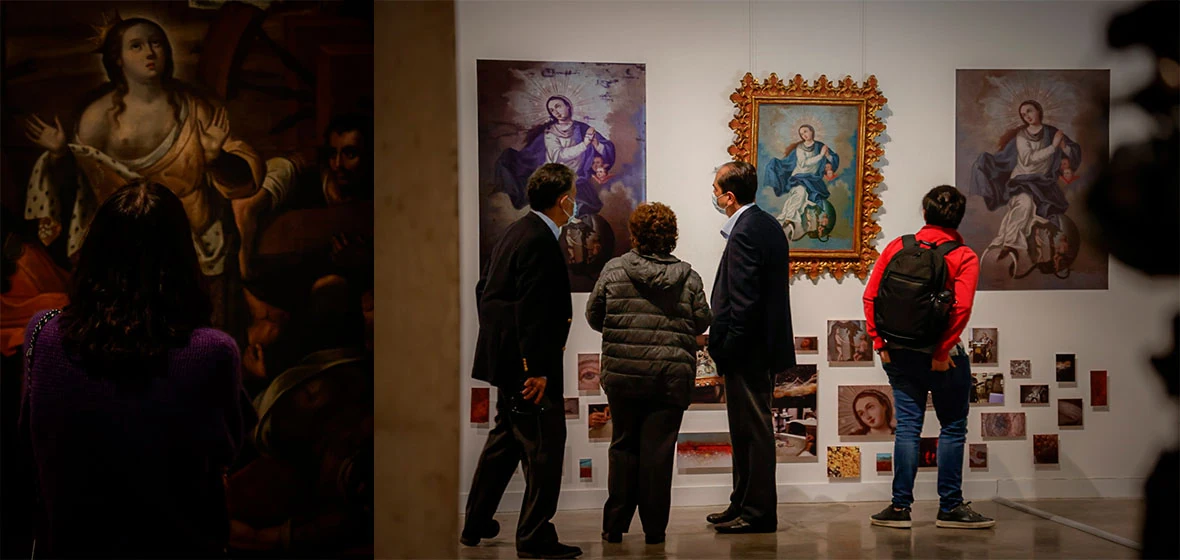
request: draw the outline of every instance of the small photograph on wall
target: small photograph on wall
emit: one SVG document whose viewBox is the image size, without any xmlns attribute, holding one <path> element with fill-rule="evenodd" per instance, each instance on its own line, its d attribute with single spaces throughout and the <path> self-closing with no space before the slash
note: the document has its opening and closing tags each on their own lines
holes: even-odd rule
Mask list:
<svg viewBox="0 0 1180 560">
<path fill-rule="evenodd" d="M 973 469 L 984 469 L 988 468 L 988 448 L 987 444 L 969 444 L 968 449 L 969 467 Z"/>
<path fill-rule="evenodd" d="M 893 468 L 893 462 L 892 453 L 877 453 L 875 462 L 876 468 L 876 472 L 879 474 L 892 474 Z"/>
<path fill-rule="evenodd" d="M 797 355 L 815 355 L 819 353 L 818 344 L 818 337 L 812 336 L 808 337 L 794 337 L 795 350 Z"/>
<path fill-rule="evenodd" d="M 592 458 L 583 458 L 579 460 L 579 478 L 583 481 L 591 481 L 593 478 L 593 473 Z"/>
<path fill-rule="evenodd" d="M 992 70 L 958 70 L 956 92 L 956 184 L 968 197 L 967 212 L 958 230 L 980 259 L 979 291 L 1107 289 L 1108 285 L 1108 256 L 1091 238 L 1084 203 L 1085 194 L 1109 159 L 1109 130 L 1110 70 Z"/>
<path fill-rule="evenodd" d="M 1080 398 L 1062 398 L 1058 400 L 1058 427 L 1079 428 L 1084 426 L 1083 411 L 1083 400 Z"/>
<path fill-rule="evenodd" d="M 592 441 L 610 441 L 612 437 L 612 418 L 609 404 L 590 404 L 588 407 L 588 438 Z"/>
<path fill-rule="evenodd" d="M 565 419 L 579 419 L 580 398 L 576 397 L 565 397 L 563 402 L 564 406 Z"/>
<path fill-rule="evenodd" d="M 1033 437 L 1033 453 L 1035 465 L 1059 465 L 1059 439 L 1057 434 L 1035 434 Z"/>
<path fill-rule="evenodd" d="M 896 419 L 892 388 L 888 385 L 843 385 L 838 387 L 838 435 L 843 436 L 857 436 L 856 440 L 871 440 L 892 441 L 896 428 Z"/>
<path fill-rule="evenodd" d="M 920 437 L 919 457 L 918 468 L 924 468 L 937 467 L 938 447 L 939 437 Z"/>
<path fill-rule="evenodd" d="M 484 387 L 473 387 L 471 391 L 470 416 L 470 422 L 474 424 L 488 424 L 490 419 L 489 417 L 490 403 L 490 388 Z"/>
<path fill-rule="evenodd" d="M 971 364 L 976 365 L 991 367 L 998 365 L 998 328 L 973 328 L 970 343 L 970 348 Z"/>
<path fill-rule="evenodd" d="M 818 367 L 813 364 L 800 364 L 776 375 L 773 392 L 772 409 L 776 446 L 776 457 L 779 462 L 805 462 L 817 460 L 817 432 L 818 420 L 817 413 Z"/>
<path fill-rule="evenodd" d="M 874 362 L 872 342 L 866 331 L 867 325 L 865 320 L 828 320 L 827 349 L 829 365 L 834 366 L 873 366 Z"/>
<path fill-rule="evenodd" d="M 988 413 L 981 413 L 981 431 L 983 437 L 992 438 L 1021 438 L 1026 436 L 1026 417 L 1024 412 L 1006 412 Z"/>
<path fill-rule="evenodd" d="M 706 433 L 679 433 L 677 440 L 677 458 L 678 470 L 683 473 L 707 473 L 728 472 L 732 471 L 733 452 L 729 432 L 708 432 Z"/>
<path fill-rule="evenodd" d="M 1004 404 L 1004 381 L 1003 374 L 998 372 L 972 372 L 974 383 L 969 399 L 970 404 L 991 405 L 1000 405 Z"/>
<path fill-rule="evenodd" d="M 1031 378 L 1032 375 L 1031 360 L 1010 360 L 1010 374 L 1012 378 Z"/>
<path fill-rule="evenodd" d="M 1076 383 L 1076 358 L 1074 354 L 1056 354 L 1056 380 L 1060 383 Z"/>
<path fill-rule="evenodd" d="M 1090 371 L 1090 384 L 1091 406 L 1096 408 L 1108 406 L 1108 378 L 1107 371 L 1104 370 Z"/>
<path fill-rule="evenodd" d="M 1050 396 L 1049 385 L 1045 384 L 1027 384 L 1020 386 L 1020 403 L 1023 405 L 1048 405 Z"/>
<path fill-rule="evenodd" d="M 600 393 L 600 373 L 601 363 L 599 354 L 578 354 L 577 358 L 578 370 L 578 390 L 583 394 L 590 394 L 595 395 Z"/>
<path fill-rule="evenodd" d="M 605 262 L 632 248 L 627 225 L 630 214 L 646 197 L 646 69 L 644 64 L 617 63 L 480 60 L 476 62 L 478 96 L 480 233 L 481 264 L 488 259 L 493 247 L 510 225 L 528 214 L 527 182 L 530 175 L 545 163 L 561 163 L 575 172 L 577 189 L 576 222 L 562 225 L 559 237 L 574 292 L 590 292 Z"/>
<path fill-rule="evenodd" d="M 829 446 L 827 453 L 827 470 L 829 478 L 844 479 L 852 479 L 860 477 L 861 465 L 861 457 L 860 448 L 856 446 Z"/>
<path fill-rule="evenodd" d="M 690 403 L 689 409 L 724 409 L 726 400 L 724 378 L 720 375 L 714 362 L 708 352 L 708 335 L 697 336 L 696 367 L 696 376 Z"/>
</svg>

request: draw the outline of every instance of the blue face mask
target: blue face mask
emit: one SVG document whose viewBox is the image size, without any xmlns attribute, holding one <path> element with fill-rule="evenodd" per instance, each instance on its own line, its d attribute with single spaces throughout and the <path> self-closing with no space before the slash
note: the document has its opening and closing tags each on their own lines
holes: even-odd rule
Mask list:
<svg viewBox="0 0 1180 560">
<path fill-rule="evenodd" d="M 711 195 L 712 199 L 712 203 L 715 209 L 720 213 L 724 215 L 727 214 L 726 208 L 721 205 L 716 194 Z"/>
<path fill-rule="evenodd" d="M 565 212 L 564 207 L 562 208 L 563 212 L 567 217 L 567 225 L 570 225 L 580 223 L 580 221 L 577 217 L 578 215 L 579 203 L 575 198 L 572 214 L 569 212 Z"/>
</svg>

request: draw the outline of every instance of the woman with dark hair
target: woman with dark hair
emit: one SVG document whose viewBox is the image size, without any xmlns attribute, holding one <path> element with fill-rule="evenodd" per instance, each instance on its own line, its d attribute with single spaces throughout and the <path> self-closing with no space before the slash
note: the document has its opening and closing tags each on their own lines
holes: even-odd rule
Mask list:
<svg viewBox="0 0 1180 560">
<path fill-rule="evenodd" d="M 630 217 L 629 228 L 634 249 L 606 264 L 588 301 L 586 316 L 591 327 L 603 333 L 601 383 L 611 408 L 613 429 L 609 455 L 609 496 L 604 508 L 603 537 L 607 542 L 620 543 L 637 507 L 648 544 L 663 543 L 669 516 L 673 462 L 679 428 L 695 385 L 697 338 L 713 322 L 700 277 L 689 264 L 672 256 L 678 236 L 676 216 L 668 206 L 657 202 L 640 205 Z"/>
<path fill-rule="evenodd" d="M 859 426 L 850 435 L 893 435 L 895 431 L 892 402 L 884 393 L 869 388 L 857 394 L 854 398 L 852 404 L 854 416 Z"/>
<path fill-rule="evenodd" d="M 519 150 L 508 148 L 501 155 L 497 163 L 496 190 L 508 193 L 516 209 L 523 208 L 528 202 L 525 187 L 532 172 L 545 163 L 560 163 L 571 169 L 577 177 L 578 205 L 574 213 L 576 217 L 597 213 L 603 206 L 597 190 L 591 183 L 590 178 L 595 174 L 595 158 L 600 158 L 600 165 L 609 169 L 615 165 L 615 145 L 586 122 L 574 120 L 574 106 L 566 96 L 555 95 L 548 98 L 545 105 L 548 118 L 545 122 L 534 127 L 526 133 L 523 148 Z"/>
<path fill-rule="evenodd" d="M 26 137 L 46 151 L 36 162 L 30 179 L 24 218 L 39 221 L 41 242 L 72 258 L 77 254 L 96 209 L 109 195 L 133 180 L 146 179 L 166 187 L 180 198 L 192 229 L 191 240 L 197 250 L 201 271 L 213 280 L 214 325 L 226 326 L 229 302 L 241 296 L 226 280 L 237 276 L 237 229 L 227 200 L 248 197 L 258 190 L 266 171 L 262 160 L 249 146 L 231 135 L 227 111 L 173 77 L 174 67 L 172 47 L 163 28 L 148 19 L 136 18 L 119 20 L 102 34 L 102 64 L 109 80 L 84 109 L 71 136 L 55 116 L 52 123 L 33 115 L 26 123 Z M 64 232 L 64 243 L 55 243 Z"/>
<path fill-rule="evenodd" d="M 223 476 L 236 455 L 253 414 L 242 387 L 237 345 L 226 333 L 209 328 L 211 311 L 183 203 L 167 187 L 139 180 L 115 192 L 99 208 L 80 252 L 70 291 L 70 302 L 59 315 L 39 312 L 30 323 L 26 337 L 26 387 L 21 406 L 20 429 L 31 445 L 40 508 L 35 551 L 52 556 L 137 557 L 215 556 L 223 553 L 229 530 Z"/>
</svg>

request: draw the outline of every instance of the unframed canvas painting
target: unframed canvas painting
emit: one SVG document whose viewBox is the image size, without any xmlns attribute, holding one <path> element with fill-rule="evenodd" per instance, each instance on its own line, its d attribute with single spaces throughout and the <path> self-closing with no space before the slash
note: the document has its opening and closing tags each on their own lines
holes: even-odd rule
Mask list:
<svg viewBox="0 0 1180 560">
<path fill-rule="evenodd" d="M 1108 109 L 1110 93 L 1110 70 L 957 70 L 956 184 L 969 197 L 966 215 L 959 229 L 967 244 L 980 256 L 979 290 L 1106 289 L 1108 285 L 1108 255 L 1086 236 L 1083 197 L 1108 159 Z"/>
<path fill-rule="evenodd" d="M 573 170 L 577 178 L 576 222 L 561 225 L 560 240 L 566 259 L 573 292 L 590 292 L 606 261 L 631 249 L 627 223 L 633 209 L 646 198 L 646 72 L 644 64 L 478 60 L 477 69 L 479 140 L 480 242 L 481 263 L 486 261 L 495 244 L 511 224 L 528 213 L 527 178 L 545 163 L 561 163 Z"/>
</svg>

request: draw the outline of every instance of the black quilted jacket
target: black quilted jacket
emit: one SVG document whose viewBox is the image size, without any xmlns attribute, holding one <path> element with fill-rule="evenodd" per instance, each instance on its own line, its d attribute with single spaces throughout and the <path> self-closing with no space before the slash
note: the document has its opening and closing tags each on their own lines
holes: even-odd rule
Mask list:
<svg viewBox="0 0 1180 560">
<path fill-rule="evenodd" d="M 638 399 L 656 399 L 681 408 L 687 408 L 695 378 L 696 364 L 696 337 L 708 328 L 712 320 L 701 278 L 689 264 L 671 256 L 641 255 L 634 250 L 607 263 L 600 275 L 587 305 L 586 317 L 591 327 L 603 333 L 601 372 L 601 384 L 609 396 Z"/>
</svg>

